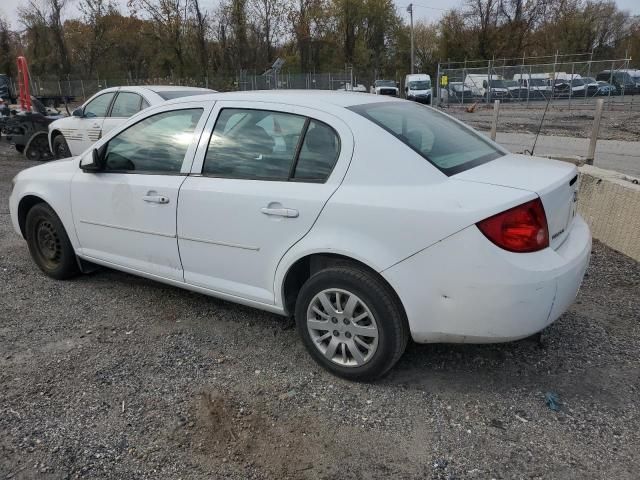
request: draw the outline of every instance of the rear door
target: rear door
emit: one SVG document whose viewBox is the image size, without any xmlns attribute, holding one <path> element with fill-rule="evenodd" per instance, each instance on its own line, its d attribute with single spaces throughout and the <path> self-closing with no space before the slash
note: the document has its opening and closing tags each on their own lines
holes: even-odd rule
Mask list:
<svg viewBox="0 0 640 480">
<path fill-rule="evenodd" d="M 343 178 L 353 151 L 353 140 L 350 130 L 342 121 L 328 114 L 310 109 L 274 104 L 237 101 L 233 102 L 217 102 L 195 158 L 192 173 L 181 186 L 178 210 L 178 242 L 186 283 L 267 304 L 274 304 L 273 285 L 276 267 L 286 251 L 309 231 L 324 206 Z"/>
<path fill-rule="evenodd" d="M 123 123 L 129 118 L 143 109 L 149 107 L 149 102 L 139 94 L 121 89 L 118 93 L 114 100 L 107 117 L 104 119 L 102 127 L 102 137 L 117 126 Z"/>
</svg>

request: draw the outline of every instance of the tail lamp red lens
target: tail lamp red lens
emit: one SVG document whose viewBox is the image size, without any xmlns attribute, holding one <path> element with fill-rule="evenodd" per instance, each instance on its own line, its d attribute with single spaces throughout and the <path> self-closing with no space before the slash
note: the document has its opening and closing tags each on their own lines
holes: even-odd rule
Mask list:
<svg viewBox="0 0 640 480">
<path fill-rule="evenodd" d="M 549 246 L 549 231 L 545 212 L 540 197 L 500 213 L 481 221 L 476 224 L 480 230 L 488 239 L 501 248 L 513 252 L 533 252 L 541 250 Z"/>
</svg>

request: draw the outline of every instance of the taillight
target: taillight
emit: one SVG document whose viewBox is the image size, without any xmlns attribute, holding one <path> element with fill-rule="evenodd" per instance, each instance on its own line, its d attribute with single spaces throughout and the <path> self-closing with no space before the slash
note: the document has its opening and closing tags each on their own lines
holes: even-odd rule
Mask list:
<svg viewBox="0 0 640 480">
<path fill-rule="evenodd" d="M 503 249 L 514 252 L 532 252 L 544 249 L 549 246 L 549 234 L 545 211 L 540 198 L 530 201 L 483 220 L 476 224 L 482 233 L 492 242 Z"/>
</svg>

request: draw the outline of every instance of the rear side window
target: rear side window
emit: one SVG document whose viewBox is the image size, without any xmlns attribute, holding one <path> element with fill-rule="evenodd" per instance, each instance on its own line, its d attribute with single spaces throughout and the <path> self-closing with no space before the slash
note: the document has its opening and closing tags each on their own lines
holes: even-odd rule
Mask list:
<svg viewBox="0 0 640 480">
<path fill-rule="evenodd" d="M 365 104 L 349 107 L 349 109 L 363 116 L 392 134 L 400 141 L 407 145 L 447 175 L 452 175 L 505 155 L 481 136 L 434 109 L 407 102 L 386 102 Z"/>
<path fill-rule="evenodd" d="M 175 174 L 180 172 L 186 152 L 193 140 L 193 134 L 203 111 L 202 109 L 185 109 L 164 112 L 145 118 L 112 138 L 107 145 L 105 155 L 106 171 L 125 173 L 156 173 Z"/>
<path fill-rule="evenodd" d="M 263 179 L 289 181 L 325 182 L 337 161 L 340 145 L 339 138 L 333 129 L 324 123 L 302 116 L 289 113 L 249 109 L 223 109 L 220 113 L 211 137 L 202 174 L 219 177 L 243 179 Z"/>
<path fill-rule="evenodd" d="M 115 94 L 114 92 L 111 92 L 100 95 L 92 100 L 85 106 L 84 111 L 84 115 L 87 117 L 106 117 L 108 109 Z"/>
<path fill-rule="evenodd" d="M 324 181 L 330 174 L 337 160 L 340 146 L 338 137 L 334 130 L 324 123 L 313 120 L 310 122 L 301 147 L 294 174 L 295 180 L 308 181 Z"/>
<path fill-rule="evenodd" d="M 141 110 L 142 97 L 137 94 L 129 92 L 120 92 L 116 98 L 115 102 L 114 102 L 110 116 L 115 117 L 128 118 Z"/>
</svg>

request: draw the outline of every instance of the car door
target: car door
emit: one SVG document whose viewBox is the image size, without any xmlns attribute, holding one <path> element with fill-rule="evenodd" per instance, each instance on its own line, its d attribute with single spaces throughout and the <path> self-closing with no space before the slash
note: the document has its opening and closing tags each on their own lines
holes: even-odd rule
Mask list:
<svg viewBox="0 0 640 480">
<path fill-rule="evenodd" d="M 176 212 L 179 189 L 190 168 L 199 136 L 212 102 L 186 102 L 157 108 L 141 118 L 137 118 L 100 142 L 95 147 L 105 155 L 105 169 L 97 173 L 80 171 L 72 178 L 71 197 L 74 222 L 80 245 L 80 256 L 156 276 L 177 281 L 183 281 L 182 271 L 176 238 Z"/>
<path fill-rule="evenodd" d="M 73 116 L 66 119 L 66 127 L 62 131 L 71 153 L 74 156 L 79 155 L 87 149 L 94 143 L 102 137 L 102 125 L 104 120 L 107 115 L 116 93 L 114 90 L 97 95 L 83 106 L 82 116 Z"/>
<path fill-rule="evenodd" d="M 267 304 L 274 304 L 273 284 L 276 267 L 286 251 L 309 231 L 326 203 L 343 178 L 353 151 L 353 139 L 350 129 L 336 117 L 310 109 L 263 103 L 257 108 L 254 103 L 240 102 L 217 102 L 199 146 L 192 173 L 181 187 L 178 211 L 178 241 L 186 283 L 223 293 Z"/>
<path fill-rule="evenodd" d="M 122 124 L 129 118 L 150 105 L 140 94 L 120 89 L 114 100 L 107 116 L 104 120 L 102 126 L 102 136 L 104 136 L 114 128 Z"/>
</svg>

